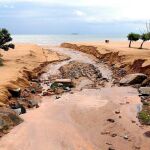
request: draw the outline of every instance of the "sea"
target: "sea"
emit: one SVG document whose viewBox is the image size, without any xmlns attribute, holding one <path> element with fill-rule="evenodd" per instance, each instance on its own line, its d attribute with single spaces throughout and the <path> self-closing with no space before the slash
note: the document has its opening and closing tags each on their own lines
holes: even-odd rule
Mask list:
<svg viewBox="0 0 150 150">
<path fill-rule="evenodd" d="M 59 45 L 64 42 L 100 42 L 106 40 L 119 41 L 126 40 L 126 38 L 122 36 L 107 36 L 107 37 L 99 35 L 83 35 L 75 34 L 71 34 L 69 35 L 12 35 L 13 41 L 15 43 L 32 43 L 40 45 Z"/>
</svg>

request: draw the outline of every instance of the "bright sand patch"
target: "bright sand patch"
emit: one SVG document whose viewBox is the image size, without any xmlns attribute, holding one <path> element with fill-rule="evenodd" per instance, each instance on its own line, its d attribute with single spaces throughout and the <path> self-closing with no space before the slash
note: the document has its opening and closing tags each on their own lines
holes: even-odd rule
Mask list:
<svg viewBox="0 0 150 150">
<path fill-rule="evenodd" d="M 14 80 L 21 75 L 20 73 L 23 68 L 25 67 L 29 70 L 31 70 L 37 67 L 43 62 L 45 61 L 45 58 L 43 54 L 42 47 L 38 46 L 39 45 L 29 44 L 16 44 L 16 48 L 14 49 L 10 49 L 10 50 L 6 52 L 1 50 L 1 54 L 4 56 L 2 57 L 4 60 L 4 66 L 0 67 L 0 73 L 1 71 L 0 78 L 0 85 L 8 83 L 10 80 Z M 48 61 L 60 60 L 58 54 L 50 52 L 46 52 L 48 56 Z"/>
</svg>

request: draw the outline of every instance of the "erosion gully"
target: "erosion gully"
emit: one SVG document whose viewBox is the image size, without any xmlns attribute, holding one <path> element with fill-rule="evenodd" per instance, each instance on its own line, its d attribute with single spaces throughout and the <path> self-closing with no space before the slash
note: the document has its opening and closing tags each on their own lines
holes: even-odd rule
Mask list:
<svg viewBox="0 0 150 150">
<path fill-rule="evenodd" d="M 140 99 L 137 90 L 131 87 L 117 87 L 112 84 L 113 79 L 112 77 L 112 73 L 108 66 L 99 62 L 96 58 L 78 51 L 70 50 L 72 49 L 57 48 L 53 47 L 48 49 L 69 56 L 71 59 L 56 63 L 50 64 L 48 67 L 48 72 L 42 75 L 42 78 L 46 79 L 50 76 L 53 76 L 59 74 L 59 68 L 64 65 L 72 61 L 75 61 L 92 64 L 99 69 L 103 77 L 108 79 L 108 83 L 103 87 L 96 89 L 82 88 L 90 82 L 86 80 L 80 82 L 74 90 L 75 91 L 62 94 L 58 100 L 55 96 L 42 97 L 40 108 L 31 110 L 22 116 L 25 122 L 16 127 L 8 134 L 0 140 L 0 150 L 45 150 L 112 150 L 110 149 L 119 150 L 134 150 L 138 149 L 145 150 L 150 150 L 150 140 L 142 135 L 148 128 L 141 126 L 136 116 L 138 111 L 140 111 Z M 106 121 L 109 119 L 114 120 L 113 122 Z M 45 89 L 46 85 L 42 85 Z"/>
</svg>

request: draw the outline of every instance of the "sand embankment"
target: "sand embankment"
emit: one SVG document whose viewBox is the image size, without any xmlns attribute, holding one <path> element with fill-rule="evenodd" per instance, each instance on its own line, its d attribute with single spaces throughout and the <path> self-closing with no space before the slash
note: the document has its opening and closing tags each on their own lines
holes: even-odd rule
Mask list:
<svg viewBox="0 0 150 150">
<path fill-rule="evenodd" d="M 0 78 L 0 104 L 2 105 L 6 103 L 11 95 L 10 94 L 7 89 L 13 86 L 23 88 L 29 85 L 29 84 L 28 80 L 29 76 L 33 76 L 36 75 L 37 71 L 39 71 L 39 68 L 41 68 L 45 66 L 46 65 L 45 61 L 50 62 L 61 60 L 63 56 L 61 56 L 55 52 L 48 51 L 44 50 L 45 55 L 44 53 L 43 55 L 43 50 L 40 46 L 32 44 L 16 44 L 15 47 L 15 49 L 10 49 L 10 50 L 6 52 L 2 50 L 1 51 L 3 62 L 3 66 L 0 67 L 0 73 L 1 71 Z"/>
<path fill-rule="evenodd" d="M 142 49 L 138 49 L 140 45 L 140 42 L 137 42 L 132 44 L 132 48 L 128 48 L 128 42 L 111 42 L 108 44 L 101 42 L 97 43 L 92 42 L 90 43 L 63 43 L 62 42 L 61 47 L 70 48 L 81 51 L 86 53 L 91 54 L 95 56 L 102 61 L 107 63 L 115 68 L 115 71 L 121 68 L 127 71 L 127 73 L 131 73 L 140 72 L 150 75 L 150 44 L 149 42 L 145 43 L 144 48 Z"/>
</svg>

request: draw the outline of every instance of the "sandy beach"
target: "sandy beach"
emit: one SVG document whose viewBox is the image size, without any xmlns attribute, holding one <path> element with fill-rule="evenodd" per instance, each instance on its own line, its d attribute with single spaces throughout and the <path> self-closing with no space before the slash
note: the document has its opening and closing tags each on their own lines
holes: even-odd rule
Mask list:
<svg viewBox="0 0 150 150">
<path fill-rule="evenodd" d="M 0 140 L 0 150 L 35 150 L 33 149 L 42 150 L 50 150 L 48 149 L 57 150 L 75 150 L 73 149 L 82 150 L 109 150 L 107 149 L 124 150 L 128 149 L 131 150 L 149 150 L 150 144 L 149 138 L 143 135 L 145 132 L 149 130 L 149 126 L 141 125 L 137 117 L 137 114 L 141 105 L 139 94 L 137 89 L 129 86 L 125 87 L 118 87 L 117 85 L 113 85 L 111 80 L 111 69 L 109 65 L 115 64 L 115 67 L 119 67 L 122 65 L 127 65 L 126 69 L 137 60 L 140 59 L 144 60 L 142 64 L 138 66 L 137 70 L 150 65 L 150 53 L 149 49 L 150 47 L 149 43 L 145 44 L 146 49 L 141 50 L 134 48 L 128 48 L 128 42 L 110 42 L 108 45 L 102 42 L 98 43 L 75 43 L 76 45 L 69 44 L 62 47 L 74 49 L 74 50 L 57 47 L 47 46 L 43 48 L 48 58 L 49 65 L 43 70 L 47 71 L 46 75 L 58 75 L 60 67 L 70 64 L 71 61 L 93 64 L 99 69 L 102 74 L 102 76 L 108 79 L 108 83 L 103 86 L 93 87 L 88 86 L 94 82 L 88 79 L 82 78 L 76 80 L 76 88 L 73 88 L 71 92 L 60 94 L 60 98 L 56 100 L 56 95 L 51 96 L 41 97 L 42 102 L 39 108 L 29 109 L 26 114 L 22 114 L 21 116 L 24 120 L 24 122 L 10 130 L 8 134 L 4 135 Z M 17 44 L 16 49 L 6 52 L 2 52 L 4 62 L 4 66 L 0 67 L 2 73 L 0 76 L 0 85 L 2 90 L 7 89 L 7 84 L 13 83 L 11 81 L 17 80 L 18 77 L 22 78 L 22 70 L 26 69 L 30 71 L 37 67 L 45 61 L 45 57 L 43 55 L 42 47 L 30 44 Z M 8 99 L 5 92 L 1 97 L 3 103 L 7 103 Z M 98 60 L 102 60 L 104 56 L 107 63 L 97 64 Z M 92 46 L 97 48 L 92 51 L 86 46 Z M 66 56 L 70 56 L 70 60 L 66 60 L 65 61 Z M 139 43 L 133 45 L 137 48 Z M 54 60 L 58 62 L 51 64 Z M 146 69 L 143 71 L 149 73 Z M 76 49 L 81 46 L 83 48 Z M 59 61 L 64 59 L 64 61 L 61 62 Z M 48 49 L 52 49 L 49 52 Z M 132 73 L 134 70 L 130 70 Z M 3 100 L 5 96 L 5 102 Z M 122 59 L 117 60 L 121 57 Z"/>
</svg>

